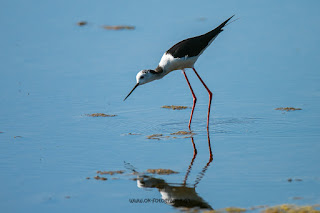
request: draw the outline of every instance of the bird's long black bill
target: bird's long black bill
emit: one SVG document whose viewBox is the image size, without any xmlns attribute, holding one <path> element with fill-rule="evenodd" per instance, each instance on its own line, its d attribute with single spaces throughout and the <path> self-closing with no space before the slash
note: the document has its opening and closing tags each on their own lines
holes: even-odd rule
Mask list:
<svg viewBox="0 0 320 213">
<path fill-rule="evenodd" d="M 125 101 L 130 95 L 139 85 L 139 83 L 137 83 L 131 91 L 126 97 L 123 101 Z"/>
</svg>

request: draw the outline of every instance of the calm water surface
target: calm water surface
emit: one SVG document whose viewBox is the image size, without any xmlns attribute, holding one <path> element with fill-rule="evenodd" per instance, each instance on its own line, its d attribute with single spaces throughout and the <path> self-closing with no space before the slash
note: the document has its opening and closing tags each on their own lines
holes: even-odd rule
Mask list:
<svg viewBox="0 0 320 213">
<path fill-rule="evenodd" d="M 75 2 L 55 1 L 7 1 L 1 5 L 0 64 L 0 204 L 2 212 L 69 212 L 75 209 L 79 212 L 100 211 L 116 212 L 131 211 L 175 212 L 187 205 L 213 209 L 235 206 L 246 208 L 259 205 L 275 205 L 285 203 L 320 204 L 320 170 L 319 165 L 320 113 L 319 58 L 320 38 L 318 2 L 276 1 L 231 1 L 223 2 L 201 1 L 163 1 L 79 1 Z M 234 14 L 240 19 L 229 25 L 199 59 L 196 68 L 214 94 L 209 136 L 206 130 L 207 93 L 190 69 L 187 72 L 198 99 L 192 126 L 195 135 L 191 138 L 173 139 L 171 133 L 187 130 L 190 109 L 178 111 L 162 109 L 162 105 L 179 105 L 192 106 L 192 96 L 180 71 L 174 72 L 162 79 L 138 88 L 126 102 L 122 101 L 135 83 L 135 75 L 139 70 L 156 67 L 164 51 L 180 40 L 207 32 Z M 135 30 L 110 31 L 103 29 L 101 25 L 120 25 L 135 25 Z M 94 180 L 98 170 L 105 171 L 124 170 L 124 174 L 104 175 L 108 180 Z M 146 169 L 170 169 L 180 173 L 169 175 L 154 175 L 146 173 Z M 169 204 L 157 203 L 161 199 L 188 199 L 190 203 L 177 202 Z M 300 107 L 301 111 L 283 112 L 274 110 L 275 107 Z M 85 115 L 92 113 L 116 114 L 116 117 L 94 118 Z M 145 137 L 152 134 L 160 134 L 171 137 L 151 140 Z M 82 27 L 76 26 L 78 21 L 88 21 L 87 25 Z M 146 203 L 131 203 L 132 199 L 146 200 Z M 208 137 L 211 143 L 212 161 L 209 156 Z M 193 140 L 198 150 L 194 156 Z"/>
</svg>

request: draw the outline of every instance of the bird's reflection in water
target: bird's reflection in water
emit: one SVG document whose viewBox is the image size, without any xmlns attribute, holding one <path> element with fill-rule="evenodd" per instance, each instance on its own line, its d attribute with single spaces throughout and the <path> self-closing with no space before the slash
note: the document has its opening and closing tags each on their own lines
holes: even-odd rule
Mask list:
<svg viewBox="0 0 320 213">
<path fill-rule="evenodd" d="M 172 206 L 181 210 L 186 210 L 194 208 L 201 209 L 205 209 L 212 210 L 212 208 L 196 191 L 197 186 L 200 182 L 213 159 L 212 155 L 209 132 L 207 132 L 208 139 L 208 143 L 210 155 L 209 160 L 202 170 L 198 175 L 194 183 L 192 184 L 187 184 L 188 177 L 191 172 L 193 164 L 197 155 L 197 150 L 194 142 L 194 138 L 192 136 L 191 139 L 194 150 L 193 156 L 189 166 L 186 172 L 183 182 L 178 184 L 176 183 L 167 183 L 164 179 L 152 177 L 152 176 L 140 174 L 137 179 L 137 186 L 140 188 L 157 188 L 162 196 L 162 201 Z M 129 168 L 135 172 L 136 172 L 133 167 Z"/>
</svg>

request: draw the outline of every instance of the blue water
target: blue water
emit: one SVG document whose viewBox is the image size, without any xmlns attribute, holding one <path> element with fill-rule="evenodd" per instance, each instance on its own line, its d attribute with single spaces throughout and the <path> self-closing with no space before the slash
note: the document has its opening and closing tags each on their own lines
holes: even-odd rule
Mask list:
<svg viewBox="0 0 320 213">
<path fill-rule="evenodd" d="M 1 33 L 0 46 L 0 205 L 2 212 L 69 212 L 75 209 L 79 212 L 100 211 L 116 212 L 131 211 L 175 212 L 179 209 L 162 203 L 130 203 L 129 199 L 161 199 L 163 190 L 158 184 L 141 186 L 134 178 L 143 178 L 146 183 L 161 183 L 167 191 L 177 187 L 188 192 L 196 185 L 193 193 L 214 209 L 235 206 L 246 208 L 258 205 L 273 205 L 285 203 L 294 203 L 299 205 L 320 203 L 320 143 L 320 107 L 319 64 L 320 30 L 318 26 L 320 18 L 318 1 L 299 2 L 295 1 L 220 1 L 163 1 L 2 1 L 0 12 Z M 233 14 L 240 19 L 229 25 L 197 61 L 196 69 L 213 92 L 212 110 L 209 136 L 211 142 L 213 161 L 209 161 L 208 139 L 206 125 L 208 94 L 191 69 L 187 73 L 198 99 L 193 121 L 194 140 L 198 152 L 190 168 L 194 153 L 191 138 L 151 140 L 145 137 L 152 134 L 162 134 L 166 136 L 181 130 L 187 131 L 190 109 L 178 111 L 162 109 L 162 105 L 181 105 L 192 106 L 192 97 L 181 71 L 174 72 L 162 79 L 140 87 L 123 103 L 123 99 L 135 84 L 135 75 L 139 70 L 156 67 L 163 53 L 175 43 L 185 38 L 201 34 L 211 30 Z M 94 180 L 97 170 L 125 170 L 123 175 L 106 176 L 108 181 Z M 171 175 L 155 175 L 145 174 L 146 169 L 171 169 L 180 173 Z M 103 29 L 102 25 L 123 25 L 135 25 L 135 30 L 110 31 Z M 117 117 L 93 118 L 85 115 L 93 113 L 117 114 Z M 283 112 L 274 110 L 275 107 L 300 107 L 301 111 Z M 128 164 L 135 168 L 139 173 L 133 176 Z M 80 21 L 88 21 L 87 25 L 81 27 L 76 24 Z M 186 185 L 182 185 L 187 175 Z"/>
</svg>

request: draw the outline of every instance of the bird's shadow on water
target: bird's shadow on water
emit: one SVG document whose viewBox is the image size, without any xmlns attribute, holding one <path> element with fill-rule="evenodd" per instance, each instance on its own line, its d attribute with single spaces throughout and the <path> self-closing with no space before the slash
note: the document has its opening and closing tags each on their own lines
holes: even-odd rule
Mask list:
<svg viewBox="0 0 320 213">
<path fill-rule="evenodd" d="M 188 182 L 188 178 L 191 173 L 195 160 L 197 156 L 197 151 L 194 140 L 194 136 L 190 136 L 194 151 L 192 158 L 184 177 L 181 183 L 170 183 L 165 180 L 165 178 L 159 178 L 152 175 L 146 174 L 138 171 L 134 166 L 127 162 L 125 162 L 125 168 L 133 172 L 137 177 L 136 179 L 138 188 L 144 189 L 153 188 L 157 188 L 162 198 L 155 201 L 165 203 L 174 207 L 181 210 L 189 210 L 194 209 L 211 210 L 213 209 L 210 204 L 197 193 L 196 188 L 203 178 L 213 159 L 212 154 L 210 139 L 209 131 L 207 131 L 207 135 L 209 152 L 209 160 L 198 174 L 195 181 L 192 184 Z M 155 202 L 151 198 L 150 202 Z"/>
</svg>

